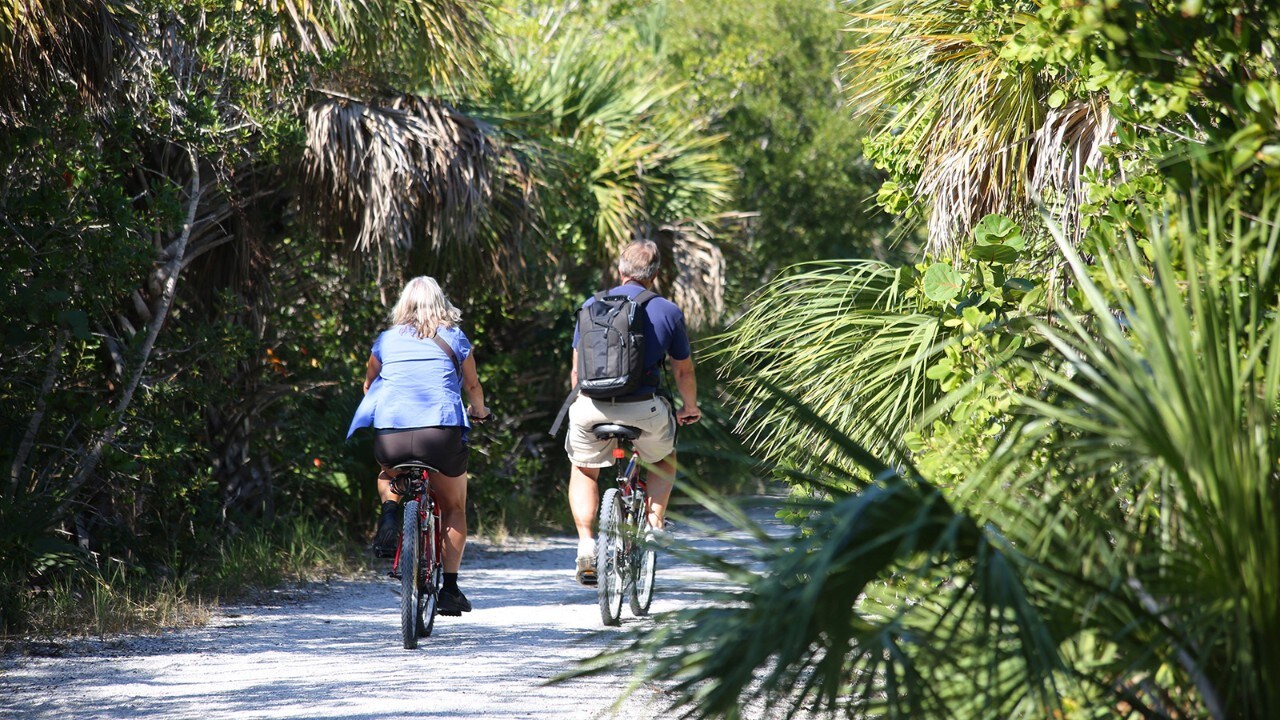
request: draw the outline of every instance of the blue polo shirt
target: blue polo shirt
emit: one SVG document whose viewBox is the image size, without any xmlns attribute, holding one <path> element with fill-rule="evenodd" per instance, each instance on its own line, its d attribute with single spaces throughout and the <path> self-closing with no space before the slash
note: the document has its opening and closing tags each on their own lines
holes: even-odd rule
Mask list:
<svg viewBox="0 0 1280 720">
<path fill-rule="evenodd" d="M 667 356 L 678 361 L 691 357 L 691 345 L 686 331 L 684 315 L 675 304 L 663 297 L 657 296 L 648 301 L 637 315 L 636 324 L 645 336 L 645 362 L 646 370 L 644 383 L 635 390 L 636 394 L 657 392 L 660 386 L 660 365 Z M 607 295 L 624 295 L 634 298 L 646 289 L 639 284 L 629 283 L 609 289 Z M 596 300 L 593 295 L 582 304 L 585 309 Z M 577 348 L 579 340 L 576 326 L 572 345 Z"/>
</svg>

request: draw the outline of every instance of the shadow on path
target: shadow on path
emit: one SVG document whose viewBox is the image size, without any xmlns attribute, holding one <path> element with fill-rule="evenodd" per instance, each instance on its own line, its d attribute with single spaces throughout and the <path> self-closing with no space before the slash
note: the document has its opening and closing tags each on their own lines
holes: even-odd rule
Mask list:
<svg viewBox="0 0 1280 720">
<path fill-rule="evenodd" d="M 624 675 L 600 676 L 549 686 L 543 683 L 608 646 L 619 631 L 601 628 L 594 589 L 578 586 L 571 577 L 576 540 L 564 537 L 518 543 L 510 549 L 474 545 L 464 563 L 462 585 L 477 610 L 460 618 L 437 617 L 434 633 L 415 651 L 403 651 L 399 638 L 398 582 L 386 578 L 337 583 L 314 598 L 280 605 L 226 608 L 209 627 L 117 642 L 87 643 L 91 648 L 81 655 L 50 658 L 6 658 L 0 661 L 0 718 L 187 718 L 220 719 L 273 718 L 343 718 L 354 720 L 413 717 L 440 718 L 606 718 L 626 682 Z M 661 554 L 653 613 L 699 602 L 705 590 L 723 586 L 708 572 Z M 661 706 L 661 688 L 644 687 L 617 709 L 617 718 L 651 718 Z M 735 553 L 730 539 L 682 528 L 676 538 L 717 553 Z M 769 508 L 751 511 L 754 518 L 779 530 Z M 632 618 L 624 608 L 623 629 L 651 620 Z"/>
</svg>

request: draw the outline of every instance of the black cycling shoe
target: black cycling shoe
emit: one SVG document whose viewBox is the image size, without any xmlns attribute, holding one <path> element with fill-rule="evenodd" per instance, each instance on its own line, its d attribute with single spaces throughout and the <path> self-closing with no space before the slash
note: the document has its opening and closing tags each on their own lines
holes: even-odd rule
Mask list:
<svg viewBox="0 0 1280 720">
<path fill-rule="evenodd" d="M 373 551 L 376 557 L 383 558 L 391 558 L 395 556 L 399 529 L 397 514 L 398 503 L 392 501 L 387 501 L 382 504 L 382 509 L 373 545 Z"/>
<path fill-rule="evenodd" d="M 437 609 L 437 614 L 448 616 L 459 616 L 464 612 L 469 612 L 473 609 L 470 602 L 460 590 L 453 590 L 442 588 L 439 594 Z"/>
</svg>

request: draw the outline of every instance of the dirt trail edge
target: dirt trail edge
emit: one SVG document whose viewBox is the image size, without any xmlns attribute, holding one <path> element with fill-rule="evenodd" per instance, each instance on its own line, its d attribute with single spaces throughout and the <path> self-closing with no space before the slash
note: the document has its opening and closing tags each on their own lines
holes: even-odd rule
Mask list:
<svg viewBox="0 0 1280 720">
<path fill-rule="evenodd" d="M 464 563 L 462 585 L 476 609 L 460 618 L 438 617 L 433 634 L 414 651 L 401 649 L 397 583 L 387 579 L 333 583 L 321 591 L 296 597 L 282 591 L 280 604 L 224 607 L 205 628 L 172 632 L 158 637 L 127 637 L 74 641 L 44 647 L 49 651 L 0 658 L 0 717 L 19 719 L 197 718 L 211 720 L 286 718 L 368 720 L 387 718 L 654 718 L 665 708 L 662 686 L 645 686 L 615 707 L 627 680 L 624 675 L 596 677 L 548 686 L 545 681 L 571 668 L 575 661 L 598 653 L 618 637 L 618 630 L 602 629 L 594 590 L 575 584 L 571 571 L 576 539 L 560 537 L 508 543 L 500 548 L 473 542 Z M 696 603 L 719 578 L 660 553 L 653 613 Z M 732 552 L 725 538 L 681 524 L 674 536 L 708 550 Z M 779 532 L 771 508 L 760 507 L 749 514 Z M 652 620 L 632 618 L 624 602 L 623 630 Z"/>
</svg>

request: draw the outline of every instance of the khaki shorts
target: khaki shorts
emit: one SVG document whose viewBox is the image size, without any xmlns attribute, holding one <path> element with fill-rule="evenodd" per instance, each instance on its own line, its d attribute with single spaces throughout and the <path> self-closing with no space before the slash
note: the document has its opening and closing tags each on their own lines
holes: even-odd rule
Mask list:
<svg viewBox="0 0 1280 720">
<path fill-rule="evenodd" d="M 570 408 L 565 449 L 572 464 L 579 467 L 596 468 L 606 467 L 613 464 L 612 451 L 617 444 L 616 440 L 601 441 L 596 438 L 591 428 L 599 423 L 612 423 L 636 427 L 641 430 L 641 435 L 633 444 L 643 462 L 652 463 L 662 460 L 674 451 L 676 424 L 672 407 L 666 399 L 656 396 L 649 400 L 620 402 L 579 396 Z"/>
</svg>

